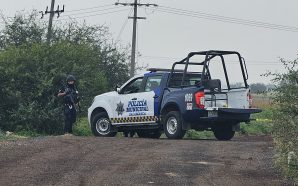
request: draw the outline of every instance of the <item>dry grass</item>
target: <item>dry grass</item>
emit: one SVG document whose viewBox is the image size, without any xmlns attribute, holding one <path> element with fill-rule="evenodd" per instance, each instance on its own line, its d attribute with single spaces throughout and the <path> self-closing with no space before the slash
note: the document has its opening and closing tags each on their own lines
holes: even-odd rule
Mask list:
<svg viewBox="0 0 298 186">
<path fill-rule="evenodd" d="M 271 95 L 261 94 L 253 94 L 252 97 L 253 98 L 252 107 L 257 108 L 259 108 L 264 109 L 269 108 L 273 106 L 273 102 L 272 97 Z"/>
</svg>

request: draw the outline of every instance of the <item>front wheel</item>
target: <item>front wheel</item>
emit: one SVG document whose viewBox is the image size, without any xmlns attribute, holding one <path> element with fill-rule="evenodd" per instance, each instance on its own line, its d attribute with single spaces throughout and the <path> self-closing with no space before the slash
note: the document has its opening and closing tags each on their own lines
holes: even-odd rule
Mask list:
<svg viewBox="0 0 298 186">
<path fill-rule="evenodd" d="M 163 126 L 165 134 L 169 139 L 179 139 L 183 138 L 186 132 L 186 130 L 183 130 L 182 127 L 182 119 L 180 113 L 177 111 L 169 111 L 165 116 L 163 122 Z"/>
<path fill-rule="evenodd" d="M 222 141 L 230 140 L 234 137 L 235 131 L 234 132 L 232 126 L 218 126 L 213 129 L 214 136 L 219 140 L 224 140 Z"/>
<path fill-rule="evenodd" d="M 98 115 L 97 113 L 92 121 L 92 128 L 91 126 L 92 131 L 95 136 L 108 137 L 113 137 L 118 133 L 116 132 L 111 132 L 112 126 L 107 114 L 105 113 L 98 113 Z"/>
</svg>

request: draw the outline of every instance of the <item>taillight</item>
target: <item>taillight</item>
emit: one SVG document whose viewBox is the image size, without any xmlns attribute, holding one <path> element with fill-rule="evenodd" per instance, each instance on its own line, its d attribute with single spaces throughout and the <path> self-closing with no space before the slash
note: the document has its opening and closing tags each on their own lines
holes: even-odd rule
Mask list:
<svg viewBox="0 0 298 186">
<path fill-rule="evenodd" d="M 253 102 L 252 96 L 250 92 L 247 93 L 247 97 L 249 104 L 249 108 L 253 107 L 252 106 L 252 100 Z"/>
<path fill-rule="evenodd" d="M 198 92 L 196 93 L 195 94 L 195 98 L 197 107 L 201 109 L 204 109 L 205 97 L 205 93 L 203 92 Z"/>
</svg>

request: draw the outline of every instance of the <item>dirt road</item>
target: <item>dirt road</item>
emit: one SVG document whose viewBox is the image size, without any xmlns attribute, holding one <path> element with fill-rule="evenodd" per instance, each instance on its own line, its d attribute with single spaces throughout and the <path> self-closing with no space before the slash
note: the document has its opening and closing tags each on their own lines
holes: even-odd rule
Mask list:
<svg viewBox="0 0 298 186">
<path fill-rule="evenodd" d="M 65 136 L 38 138 L 25 140 L 0 142 L 0 186 L 19 185 L 134 185 L 166 185 L 164 186 L 198 185 L 292 185 L 288 182 L 283 180 L 278 172 L 273 166 L 273 151 L 272 140 L 268 137 L 239 137 L 227 142 L 212 140 L 183 140 L 124 138 L 104 138 Z"/>
</svg>

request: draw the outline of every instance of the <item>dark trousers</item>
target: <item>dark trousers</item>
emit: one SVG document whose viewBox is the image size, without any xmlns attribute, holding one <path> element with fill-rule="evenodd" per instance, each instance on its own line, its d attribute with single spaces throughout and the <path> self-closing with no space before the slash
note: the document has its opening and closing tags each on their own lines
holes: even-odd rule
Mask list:
<svg viewBox="0 0 298 186">
<path fill-rule="evenodd" d="M 74 122 L 75 124 L 76 118 L 76 110 L 74 106 L 65 105 L 64 108 L 64 123 L 65 121 L 64 129 L 64 133 L 72 133 L 72 127 Z"/>
</svg>

